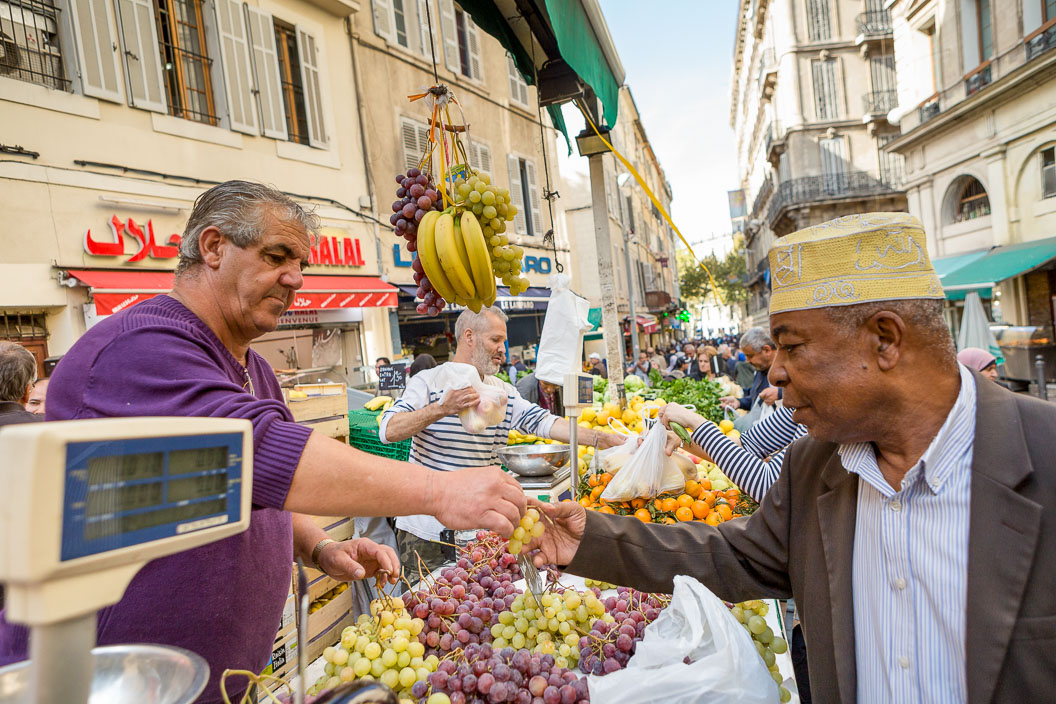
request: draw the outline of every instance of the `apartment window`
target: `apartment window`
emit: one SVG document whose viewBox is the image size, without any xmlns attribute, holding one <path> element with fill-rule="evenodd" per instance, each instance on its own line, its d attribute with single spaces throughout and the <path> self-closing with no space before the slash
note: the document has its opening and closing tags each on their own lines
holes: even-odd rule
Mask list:
<svg viewBox="0 0 1056 704">
<path fill-rule="evenodd" d="M 398 43 L 405 47 L 409 46 L 409 39 L 407 29 L 407 19 L 403 0 L 392 0 L 392 4 L 394 19 L 395 38 Z"/>
<path fill-rule="evenodd" d="M 201 0 L 157 0 L 156 9 L 157 33 L 164 69 L 163 73 L 169 114 L 191 120 L 213 125 L 217 124 L 210 77 L 212 61 L 207 54 Z"/>
<path fill-rule="evenodd" d="M 483 80 L 483 75 L 479 31 L 468 14 L 451 0 L 439 0 L 441 23 L 441 32 L 443 36 L 445 65 L 449 70 L 476 80 Z"/>
<path fill-rule="evenodd" d="M 507 63 L 511 102 L 525 108 L 529 108 L 528 95 L 528 87 L 516 65 L 512 57 L 507 54 Z"/>
<path fill-rule="evenodd" d="M 490 152 L 490 148 L 478 141 L 472 141 L 466 145 L 467 154 L 471 168 L 479 172 L 492 173 L 492 164 Z"/>
<path fill-rule="evenodd" d="M 812 70 L 816 112 L 817 120 L 821 121 L 838 119 L 837 103 L 836 60 L 834 59 L 812 61 Z"/>
<path fill-rule="evenodd" d="M 540 192 L 535 164 L 532 160 L 510 155 L 508 159 L 508 163 L 511 200 L 518 210 L 514 220 L 514 227 L 517 234 L 532 236 L 541 236 L 545 232 L 542 221 Z"/>
<path fill-rule="evenodd" d="M 276 20 L 274 24 L 276 52 L 279 69 L 279 80 L 285 113 L 287 136 L 289 140 L 303 144 L 309 144 L 308 122 L 301 68 L 299 60 L 296 31 L 294 27 Z"/>
<path fill-rule="evenodd" d="M 957 203 L 957 209 L 955 215 L 955 222 L 961 222 L 989 215 L 991 211 L 987 193 L 982 185 L 977 179 L 969 177 L 961 188 Z"/>
<path fill-rule="evenodd" d="M 418 166 L 420 160 L 429 148 L 429 126 L 407 118 L 401 118 L 400 123 L 403 166 L 405 171 Z"/>
<path fill-rule="evenodd" d="M 886 134 L 876 136 L 880 179 L 883 184 L 894 186 L 900 186 L 904 178 L 904 156 L 884 150 L 884 146 L 897 137 L 897 134 Z"/>
<path fill-rule="evenodd" d="M 1042 198 L 1048 198 L 1056 196 L 1056 148 L 1052 147 L 1041 151 L 1042 173 Z"/>
<path fill-rule="evenodd" d="M 871 78 L 873 91 L 882 93 L 887 92 L 892 92 L 896 90 L 896 80 L 895 57 L 891 54 L 877 56 L 871 56 L 869 60 Z"/>
<path fill-rule="evenodd" d="M 1044 0 L 1043 5 L 1043 23 L 1046 23 L 1051 20 L 1056 19 L 1056 0 Z"/>
<path fill-rule="evenodd" d="M 60 90 L 70 90 L 71 84 L 65 73 L 59 39 L 60 15 L 52 0 L 8 0 L 0 4 L 0 77 L 7 77 L 29 82 Z"/>
<path fill-rule="evenodd" d="M 846 140 L 841 137 L 819 140 L 819 144 L 821 160 L 823 188 L 826 193 L 833 194 L 839 194 L 846 190 Z"/>
<path fill-rule="evenodd" d="M 939 38 L 936 32 L 936 25 L 933 20 L 932 23 L 921 30 L 928 38 L 928 44 L 931 60 L 932 93 L 938 92 L 941 86 L 941 56 Z"/>
<path fill-rule="evenodd" d="M 629 233 L 635 233 L 635 227 L 633 202 L 630 196 L 625 196 L 626 208 L 626 223 Z"/>
<path fill-rule="evenodd" d="M 980 55 L 980 61 L 988 61 L 993 54 L 992 30 L 990 0 L 976 0 L 978 31 Z"/>
<path fill-rule="evenodd" d="M 807 0 L 806 5 L 807 13 L 808 35 L 810 41 L 819 41 L 831 39 L 831 29 L 829 9 L 829 0 Z"/>
<path fill-rule="evenodd" d="M 372 5 L 375 33 L 387 41 L 419 54 L 430 59 L 432 55 L 429 31 L 429 19 L 425 14 L 428 10 L 426 0 L 373 0 Z"/>
</svg>

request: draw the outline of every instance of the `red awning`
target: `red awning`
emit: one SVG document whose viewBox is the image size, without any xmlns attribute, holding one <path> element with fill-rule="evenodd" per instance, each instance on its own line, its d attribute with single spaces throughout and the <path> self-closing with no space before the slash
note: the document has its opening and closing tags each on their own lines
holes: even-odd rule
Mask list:
<svg viewBox="0 0 1056 704">
<path fill-rule="evenodd" d="M 290 310 L 319 310 L 376 307 L 396 307 L 398 289 L 376 277 L 329 275 L 305 275 L 303 287 L 297 293 Z M 171 290 L 173 278 L 172 272 L 96 270 L 69 270 L 68 274 L 90 287 L 98 315 L 109 315 L 148 299 Z"/>
</svg>

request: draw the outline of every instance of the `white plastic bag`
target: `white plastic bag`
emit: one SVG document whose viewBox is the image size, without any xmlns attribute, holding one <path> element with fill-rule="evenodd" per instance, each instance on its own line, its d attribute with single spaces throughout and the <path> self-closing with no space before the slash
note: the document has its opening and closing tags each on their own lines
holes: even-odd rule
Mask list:
<svg viewBox="0 0 1056 704">
<path fill-rule="evenodd" d="M 592 327 L 588 319 L 590 305 L 588 301 L 569 290 L 569 278 L 562 274 L 553 274 L 549 280 L 551 294 L 548 302 L 539 344 L 535 373 L 538 380 L 556 384 L 564 383 L 565 375 L 579 370 L 582 353 L 582 334 Z"/>
<path fill-rule="evenodd" d="M 607 501 L 629 501 L 635 498 L 651 499 L 660 494 L 683 490 L 685 483 L 685 478 L 678 464 L 665 454 L 666 432 L 662 425 L 658 424 L 646 433 L 643 442 L 609 483 L 601 497 Z"/>
<path fill-rule="evenodd" d="M 508 396 L 504 383 L 496 378 L 488 377 L 482 381 L 476 368 L 468 364 L 452 362 L 443 363 L 434 381 L 435 386 L 443 389 L 445 394 L 449 391 L 470 387 L 477 391 L 480 399 L 476 406 L 464 410 L 459 413 L 459 419 L 464 429 L 471 434 L 480 434 L 488 428 L 502 423 L 506 416 Z"/>
<path fill-rule="evenodd" d="M 595 453 L 595 457 L 603 472 L 608 472 L 615 475 L 630 459 L 638 448 L 638 434 L 628 431 L 622 444 L 599 450 Z"/>
<path fill-rule="evenodd" d="M 697 580 L 681 575 L 675 577 L 672 602 L 645 630 L 643 638 L 625 669 L 603 676 L 588 676 L 590 700 L 607 704 L 696 704 L 700 702 L 736 702 L 740 704 L 770 704 L 779 701 L 777 686 L 750 638 L 723 603 Z"/>
</svg>

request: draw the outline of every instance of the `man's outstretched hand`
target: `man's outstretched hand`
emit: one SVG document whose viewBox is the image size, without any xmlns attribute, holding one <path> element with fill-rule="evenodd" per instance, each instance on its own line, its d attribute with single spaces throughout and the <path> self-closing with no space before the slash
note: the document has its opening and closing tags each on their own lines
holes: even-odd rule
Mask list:
<svg viewBox="0 0 1056 704">
<path fill-rule="evenodd" d="M 586 518 L 586 509 L 575 501 L 569 501 L 551 504 L 528 498 L 529 504 L 539 510 L 542 515 L 541 522 L 546 528 L 542 536 L 533 539 L 527 546 L 528 551 L 537 551 L 532 556 L 533 563 L 540 568 L 547 564 L 566 565 L 570 563 L 578 550 L 585 528 Z"/>
<path fill-rule="evenodd" d="M 326 544 L 319 554 L 319 565 L 327 575 L 339 581 L 349 581 L 365 579 L 383 573 L 390 583 L 396 582 L 400 572 L 399 560 L 395 552 L 391 547 L 378 544 L 368 539 L 360 538 Z"/>
</svg>

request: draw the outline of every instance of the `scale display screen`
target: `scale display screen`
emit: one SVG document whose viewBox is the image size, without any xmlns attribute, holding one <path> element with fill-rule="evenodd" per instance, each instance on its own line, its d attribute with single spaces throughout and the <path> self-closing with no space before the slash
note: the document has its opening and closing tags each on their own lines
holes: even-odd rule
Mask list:
<svg viewBox="0 0 1056 704">
<path fill-rule="evenodd" d="M 208 435 L 158 437 L 98 442 L 73 442 L 66 446 L 66 473 L 61 560 L 69 560 L 239 520 L 242 473 L 242 434 L 225 433 Z"/>
</svg>

